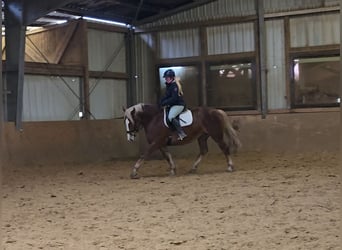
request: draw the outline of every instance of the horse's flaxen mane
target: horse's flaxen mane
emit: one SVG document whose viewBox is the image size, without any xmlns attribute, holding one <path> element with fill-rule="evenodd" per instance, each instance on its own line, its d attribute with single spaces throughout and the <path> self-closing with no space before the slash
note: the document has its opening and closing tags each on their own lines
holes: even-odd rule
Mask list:
<svg viewBox="0 0 342 250">
<path fill-rule="evenodd" d="M 145 104 L 141 103 L 138 103 L 140 104 L 137 104 L 126 109 L 125 114 L 126 117 L 132 122 L 134 122 L 134 120 L 132 116 L 132 111 L 135 110 L 135 112 L 142 112 L 143 110 L 143 105 Z"/>
</svg>

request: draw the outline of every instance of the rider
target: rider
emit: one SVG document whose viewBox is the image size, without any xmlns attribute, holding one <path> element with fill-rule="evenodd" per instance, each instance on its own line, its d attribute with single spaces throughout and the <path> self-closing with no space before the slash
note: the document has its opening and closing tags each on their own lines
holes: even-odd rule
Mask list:
<svg viewBox="0 0 342 250">
<path fill-rule="evenodd" d="M 185 106 L 185 102 L 183 98 L 183 93 L 182 88 L 179 82 L 180 81 L 175 80 L 175 72 L 171 69 L 169 69 L 164 72 L 163 78 L 165 78 L 166 89 L 165 94 L 162 98 L 160 102 L 161 106 L 165 106 L 169 107 L 168 119 L 174 127 L 176 130 L 178 134 L 178 140 L 182 140 L 187 136 L 181 127 L 178 119 L 177 118 L 178 115 L 184 110 Z"/>
</svg>

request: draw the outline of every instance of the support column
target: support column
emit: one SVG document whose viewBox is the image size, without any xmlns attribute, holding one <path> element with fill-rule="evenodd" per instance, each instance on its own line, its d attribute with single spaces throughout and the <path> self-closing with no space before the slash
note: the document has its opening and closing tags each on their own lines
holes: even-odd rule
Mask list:
<svg viewBox="0 0 342 250">
<path fill-rule="evenodd" d="M 81 101 L 80 99 L 82 111 L 84 112 L 84 117 L 82 118 L 89 120 L 91 115 L 90 106 L 90 96 L 89 69 L 88 48 L 88 33 L 87 24 L 85 20 L 81 20 L 79 24 L 82 31 L 83 40 L 81 45 L 82 47 L 83 56 L 82 60 L 83 64 L 83 78 L 81 92 Z"/>
<path fill-rule="evenodd" d="M 206 61 L 205 59 L 208 54 L 208 49 L 207 38 L 206 27 L 201 27 L 200 30 L 201 49 L 200 52 L 201 63 L 200 74 L 201 78 L 200 83 L 200 98 L 201 102 L 199 103 L 201 107 L 202 106 L 207 106 L 207 76 Z"/>
<path fill-rule="evenodd" d="M 258 38 L 259 55 L 259 62 L 260 82 L 260 86 L 261 96 L 260 94 L 261 102 L 261 109 L 262 119 L 266 118 L 267 110 L 268 110 L 267 99 L 267 77 L 266 50 L 266 37 L 265 28 L 264 9 L 263 0 L 256 0 L 255 2 L 257 11 L 258 21 L 258 31 L 257 36 L 259 39 Z"/>
<path fill-rule="evenodd" d="M 131 28 L 130 27 L 126 37 L 127 41 L 127 45 L 126 50 L 127 48 L 126 55 L 126 61 L 127 73 L 129 77 L 128 79 L 127 88 L 127 94 L 128 92 L 127 100 L 128 106 L 134 105 L 137 101 L 137 90 L 136 81 L 137 79 L 135 78 L 136 72 L 136 60 L 135 55 L 134 34 L 134 29 Z"/>
<path fill-rule="evenodd" d="M 23 97 L 24 64 L 25 46 L 25 33 L 26 27 L 23 23 L 22 13 L 23 1 L 14 1 L 13 3 L 8 1 L 5 5 L 6 43 L 6 81 L 7 79 L 6 91 L 7 95 L 6 100 L 6 120 L 9 121 L 15 122 L 17 129 L 21 128 L 22 117 Z"/>
</svg>

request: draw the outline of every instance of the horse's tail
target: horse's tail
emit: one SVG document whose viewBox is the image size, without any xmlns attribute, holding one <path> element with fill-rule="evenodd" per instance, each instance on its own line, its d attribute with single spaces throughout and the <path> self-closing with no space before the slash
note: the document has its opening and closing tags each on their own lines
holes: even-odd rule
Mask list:
<svg viewBox="0 0 342 250">
<path fill-rule="evenodd" d="M 237 152 L 238 149 L 241 148 L 242 145 L 238 136 L 237 132 L 239 128 L 237 122 L 233 121 L 233 125 L 231 122 L 227 114 L 223 111 L 221 111 L 222 115 L 224 119 L 225 125 L 225 131 L 224 129 L 225 134 L 228 138 L 228 144 L 231 151 L 233 153 Z"/>
</svg>

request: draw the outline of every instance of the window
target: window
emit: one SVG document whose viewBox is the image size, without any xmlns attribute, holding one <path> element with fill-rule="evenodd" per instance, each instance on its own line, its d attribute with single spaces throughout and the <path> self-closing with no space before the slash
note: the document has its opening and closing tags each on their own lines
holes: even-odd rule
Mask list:
<svg viewBox="0 0 342 250">
<path fill-rule="evenodd" d="M 297 107 L 311 107 L 338 106 L 340 102 L 339 89 L 340 59 L 336 56 L 332 56 L 328 57 L 293 58 L 292 77 L 293 86 L 292 89 L 292 106 Z"/>
<path fill-rule="evenodd" d="M 255 76 L 251 61 L 246 63 L 227 64 L 215 65 L 210 65 L 209 69 L 207 85 L 207 101 L 209 106 L 230 110 L 245 109 L 255 109 L 256 103 Z"/>
<path fill-rule="evenodd" d="M 160 67 L 159 69 L 160 85 L 160 96 L 164 95 L 165 89 L 165 81 L 163 77 L 164 72 L 168 69 L 172 69 L 175 71 L 176 77 L 180 80 L 184 94 L 184 99 L 186 103 L 187 107 L 190 107 L 188 108 L 199 106 L 199 99 L 200 81 L 198 76 L 199 74 L 198 68 L 195 66 L 178 66 L 174 67 Z"/>
</svg>

